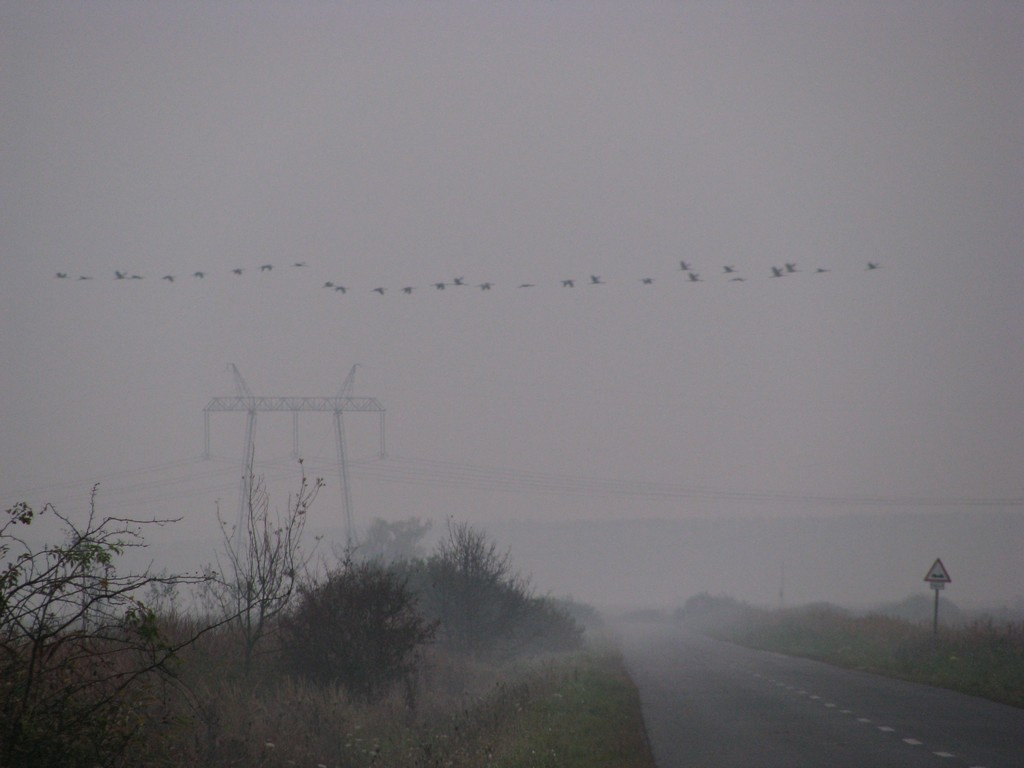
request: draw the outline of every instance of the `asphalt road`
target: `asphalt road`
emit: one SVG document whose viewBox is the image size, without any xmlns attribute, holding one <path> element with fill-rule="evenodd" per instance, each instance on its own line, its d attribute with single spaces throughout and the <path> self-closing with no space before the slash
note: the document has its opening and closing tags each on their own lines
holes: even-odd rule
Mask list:
<svg viewBox="0 0 1024 768">
<path fill-rule="evenodd" d="M 750 650 L 667 625 L 640 625 L 623 627 L 622 640 L 626 662 L 640 693 L 645 721 L 658 768 L 983 768 L 1024 768 L 1024 711 L 967 695 L 766 652 Z"/>
</svg>

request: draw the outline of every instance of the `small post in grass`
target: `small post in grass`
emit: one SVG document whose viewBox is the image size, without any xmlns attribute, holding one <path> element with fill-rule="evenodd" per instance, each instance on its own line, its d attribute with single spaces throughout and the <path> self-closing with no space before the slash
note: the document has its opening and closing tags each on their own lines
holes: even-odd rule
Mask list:
<svg viewBox="0 0 1024 768">
<path fill-rule="evenodd" d="M 951 583 L 951 579 L 945 567 L 940 558 L 937 558 L 929 570 L 928 574 L 924 580 L 929 583 L 935 594 L 933 624 L 933 634 L 937 639 L 939 595 L 939 592 L 944 588 L 946 584 Z"/>
</svg>

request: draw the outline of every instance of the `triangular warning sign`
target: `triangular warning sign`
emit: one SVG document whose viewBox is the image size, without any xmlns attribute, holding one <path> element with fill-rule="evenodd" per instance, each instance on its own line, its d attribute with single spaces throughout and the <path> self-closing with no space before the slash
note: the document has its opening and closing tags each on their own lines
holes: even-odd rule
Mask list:
<svg viewBox="0 0 1024 768">
<path fill-rule="evenodd" d="M 951 583 L 951 579 L 941 559 L 937 559 L 931 567 L 924 581 L 934 583 Z"/>
</svg>

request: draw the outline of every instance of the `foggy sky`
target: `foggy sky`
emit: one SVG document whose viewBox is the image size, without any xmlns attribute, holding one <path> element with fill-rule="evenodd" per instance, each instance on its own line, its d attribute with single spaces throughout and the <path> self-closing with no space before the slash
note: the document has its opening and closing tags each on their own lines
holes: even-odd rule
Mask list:
<svg viewBox="0 0 1024 768">
<path fill-rule="evenodd" d="M 95 481 L 101 512 L 184 517 L 169 538 L 210 540 L 216 503 L 234 509 L 244 426 L 242 414 L 216 414 L 211 423 L 214 459 L 203 463 L 203 408 L 212 396 L 235 394 L 229 363 L 236 363 L 256 395 L 333 396 L 352 365 L 359 364 L 354 395 L 377 397 L 387 409 L 387 460 L 377 460 L 376 421 L 347 420 L 356 520 L 448 517 L 507 530 L 543 588 L 594 598 L 633 569 L 609 556 L 601 574 L 539 558 L 551 532 L 576 521 L 603 521 L 643 540 L 641 521 L 755 521 L 804 519 L 916 521 L 903 537 L 913 552 L 857 540 L 874 564 L 823 587 L 821 567 L 799 566 L 849 547 L 827 539 L 814 554 L 711 545 L 684 563 L 650 562 L 650 583 L 631 576 L 630 589 L 649 591 L 662 567 L 682 598 L 688 587 L 739 592 L 755 581 L 774 593 L 781 561 L 808 600 L 903 595 L 941 554 L 963 596 L 980 600 L 1021 594 L 1024 383 L 1024 9 L 1017 3 L 466 3 L 0 2 L 0 497 L 84 514 Z M 328 480 L 316 510 L 325 529 L 341 525 L 330 419 L 302 416 L 300 441 L 307 468 Z M 297 476 L 287 415 L 260 414 L 256 455 L 282 505 Z M 800 271 L 772 280 L 771 269 L 789 262 Z M 909 574 L 907 583 L 879 583 L 878 574 Z M 145 279 L 116 281 L 116 269 Z M 720 573 L 706 554 L 721 551 Z M 679 260 L 701 276 L 691 283 Z"/>
</svg>

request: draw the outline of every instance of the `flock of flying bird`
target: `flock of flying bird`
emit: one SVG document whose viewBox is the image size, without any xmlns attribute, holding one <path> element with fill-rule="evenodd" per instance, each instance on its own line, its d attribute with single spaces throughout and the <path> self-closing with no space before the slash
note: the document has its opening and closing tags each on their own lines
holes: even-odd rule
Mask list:
<svg viewBox="0 0 1024 768">
<path fill-rule="evenodd" d="M 771 266 L 767 278 L 783 278 L 803 271 L 794 261 L 778 266 Z M 562 279 L 559 284 L 564 288 L 573 288 L 579 285 L 604 285 L 605 282 L 600 275 L 591 274 L 588 280 Z M 734 265 L 724 265 L 718 276 L 732 282 L 743 282 L 748 279 Z M 688 261 L 682 260 L 678 264 L 678 271 L 684 274 L 688 282 L 705 282 L 699 273 Z M 449 287 L 465 287 L 469 286 L 464 277 L 457 277 L 447 281 L 436 282 L 429 285 L 436 290 L 443 290 Z M 143 280 L 142 275 L 114 269 L 114 280 Z M 326 281 L 322 287 L 344 295 L 351 289 L 347 286 L 333 281 Z M 495 287 L 493 282 L 483 282 L 474 285 L 479 289 L 486 291 Z M 262 273 L 271 272 L 274 268 L 274 264 L 263 264 L 257 268 Z M 868 260 L 866 269 L 870 271 L 880 269 L 880 263 Z M 382 296 L 388 291 L 387 287 L 379 286 L 369 290 Z M 168 274 L 158 278 L 169 283 L 175 282 L 177 275 Z M 819 275 L 828 273 L 832 270 L 822 267 L 817 267 L 811 273 Z M 191 277 L 195 279 L 204 279 L 208 273 L 203 271 L 195 271 Z M 643 277 L 638 280 L 645 285 L 653 285 L 655 277 Z M 404 286 L 399 289 L 404 294 L 412 294 L 416 286 Z M 535 283 L 525 282 L 518 284 L 517 288 L 526 289 L 536 287 Z M 230 271 L 236 276 L 242 276 L 246 270 L 242 268 L 236 268 Z M 68 272 L 56 272 L 55 277 L 59 279 L 69 279 Z M 292 268 L 307 268 L 307 262 L 293 262 Z M 89 275 L 81 275 L 76 279 L 80 281 L 94 279 Z"/>
</svg>

